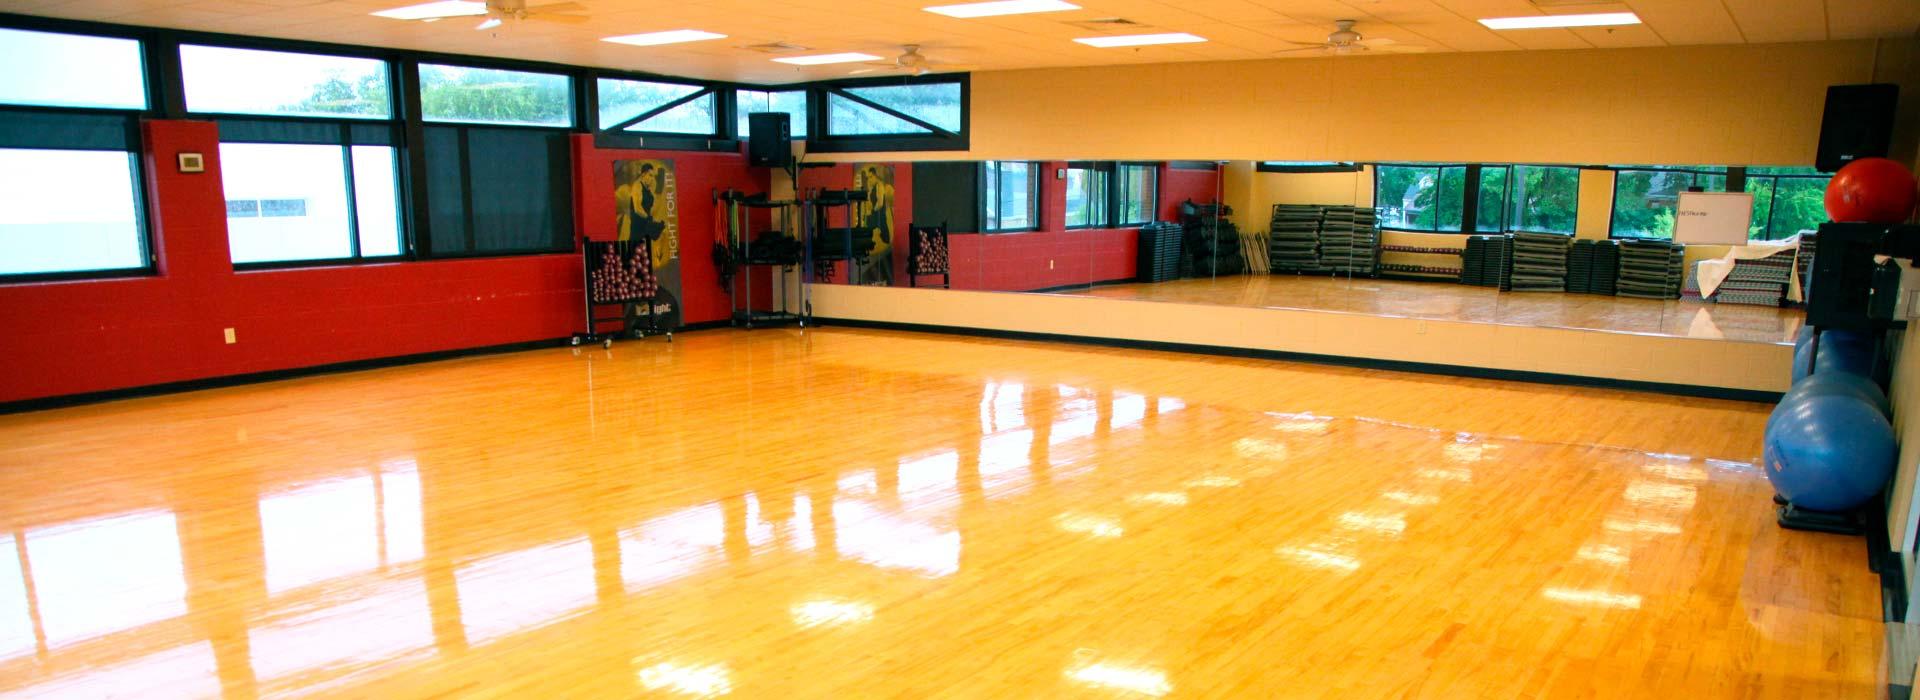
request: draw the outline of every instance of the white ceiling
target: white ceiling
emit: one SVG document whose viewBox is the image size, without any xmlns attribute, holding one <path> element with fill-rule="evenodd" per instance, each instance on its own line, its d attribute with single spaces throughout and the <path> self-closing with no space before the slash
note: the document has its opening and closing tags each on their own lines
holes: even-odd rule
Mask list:
<svg viewBox="0 0 1920 700">
<path fill-rule="evenodd" d="M 590 23 L 517 22 L 492 32 L 474 32 L 475 17 L 426 23 L 371 17 L 369 12 L 422 2 L 405 0 L 0 0 L 3 12 L 262 36 L 538 60 L 714 79 L 779 83 L 845 76 L 848 65 L 799 68 L 769 62 L 769 56 L 739 47 L 778 41 L 806 46 L 818 53 L 856 51 L 891 57 L 902 43 L 919 43 L 930 57 L 982 70 L 1137 63 L 1270 58 L 1293 42 L 1321 42 L 1336 19 L 1355 18 L 1363 35 L 1429 47 L 1432 52 L 1538 50 L 1755 43 L 1915 36 L 1920 30 L 1920 0 L 1639 0 L 1559 9 L 1554 12 L 1633 10 L 1647 22 L 1642 26 L 1493 32 L 1474 19 L 1544 13 L 1531 0 L 1074 0 L 1083 10 L 978 19 L 956 19 L 921 11 L 921 7 L 961 0 L 683 0 L 678 2 L 583 0 Z M 1181 30 L 1209 38 L 1208 43 L 1100 50 L 1074 43 L 1071 38 L 1100 34 L 1069 22 L 1122 17 L 1147 26 L 1120 33 Z M 599 42 L 601 37 L 674 29 L 697 29 L 728 34 L 728 39 L 655 47 L 636 47 Z"/>
</svg>

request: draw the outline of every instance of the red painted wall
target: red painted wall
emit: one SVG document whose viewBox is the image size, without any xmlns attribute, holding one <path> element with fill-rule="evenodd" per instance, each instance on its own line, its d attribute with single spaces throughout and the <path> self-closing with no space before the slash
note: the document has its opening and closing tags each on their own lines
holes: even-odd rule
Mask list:
<svg viewBox="0 0 1920 700">
<path fill-rule="evenodd" d="M 153 121 L 143 124 L 149 209 L 160 274 L 142 278 L 0 285 L 0 402 L 12 401 L 341 362 L 565 337 L 582 326 L 580 262 L 574 253 L 237 272 L 230 265 L 216 126 L 209 122 Z M 612 231 L 611 160 L 617 157 L 671 157 L 680 172 L 682 225 L 685 255 L 685 294 L 688 322 L 723 318 L 726 305 L 700 241 L 710 241 L 708 187 L 729 183 L 764 186 L 765 174 L 751 176 L 739 155 L 600 151 L 576 142 L 578 226 L 594 234 Z M 174 164 L 178 152 L 200 152 L 208 155 L 205 174 L 179 174 Z M 236 328 L 238 344 L 224 344 L 223 328 Z"/>
<path fill-rule="evenodd" d="M 1213 170 L 1192 170 L 1175 168 L 1163 163 L 1159 169 L 1159 221 L 1179 221 L 1181 203 L 1190 199 L 1198 204 L 1220 200 L 1219 190 L 1220 178 L 1217 167 Z"/>
<path fill-rule="evenodd" d="M 613 177 L 615 160 L 664 159 L 673 161 L 678 190 L 677 207 L 680 237 L 683 319 L 687 324 L 725 320 L 729 315 L 729 303 L 711 255 L 717 217 L 712 197 L 716 190 L 732 189 L 755 193 L 767 192 L 771 174 L 767 168 L 748 168 L 743 153 L 717 153 L 595 148 L 591 135 L 581 134 L 573 136 L 576 228 L 595 240 L 611 240 L 617 235 Z M 757 231 L 768 224 L 767 210 L 751 210 L 751 230 Z"/>
</svg>

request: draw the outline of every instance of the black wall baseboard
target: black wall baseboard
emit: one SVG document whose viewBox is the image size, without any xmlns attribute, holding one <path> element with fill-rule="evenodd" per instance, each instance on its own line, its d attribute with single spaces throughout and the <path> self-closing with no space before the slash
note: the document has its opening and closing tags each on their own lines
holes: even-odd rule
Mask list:
<svg viewBox="0 0 1920 700">
<path fill-rule="evenodd" d="M 1222 346 L 1021 331 L 1011 331 L 952 326 L 828 318 L 815 318 L 817 324 L 849 327 L 937 333 L 1020 340 L 1028 340 L 1287 361 L 1460 377 L 1627 390 L 1691 397 L 1767 403 L 1775 403 L 1782 397 L 1780 392 L 1592 377 L 1575 375 L 1366 358 Z"/>
<path fill-rule="evenodd" d="M 367 370 L 475 356 L 568 346 L 569 337 L 556 338 L 359 360 L 259 372 L 211 377 L 158 384 L 30 399 L 0 403 L 0 415 L 92 404 L 110 401 L 252 384 L 309 376 Z M 729 324 L 722 320 L 688 324 L 673 331 L 677 333 L 725 327 Z"/>
</svg>

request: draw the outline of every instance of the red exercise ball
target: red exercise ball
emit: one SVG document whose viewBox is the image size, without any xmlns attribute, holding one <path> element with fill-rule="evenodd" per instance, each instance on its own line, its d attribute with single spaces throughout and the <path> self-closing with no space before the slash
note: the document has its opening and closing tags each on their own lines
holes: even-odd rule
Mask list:
<svg viewBox="0 0 1920 700">
<path fill-rule="evenodd" d="M 1825 192 L 1825 208 L 1831 220 L 1838 222 L 1881 223 L 1890 224 L 1905 222 L 1913 211 L 1916 203 L 1916 182 L 1914 177 L 1902 164 L 1886 158 L 1863 158 L 1845 165 L 1832 178 Z"/>
</svg>

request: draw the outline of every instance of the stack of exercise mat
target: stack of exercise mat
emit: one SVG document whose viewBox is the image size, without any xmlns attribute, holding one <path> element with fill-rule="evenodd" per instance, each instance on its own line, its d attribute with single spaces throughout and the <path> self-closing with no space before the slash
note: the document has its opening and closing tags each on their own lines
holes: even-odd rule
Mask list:
<svg viewBox="0 0 1920 700">
<path fill-rule="evenodd" d="M 1681 292 L 1681 299 L 1691 301 L 1714 301 L 1704 297 L 1700 284 L 1700 266 L 1704 261 L 1698 261 L 1687 268 L 1685 278 Z"/>
<path fill-rule="evenodd" d="M 1172 222 L 1152 222 L 1140 227 L 1137 263 L 1137 279 L 1143 282 L 1161 282 L 1178 279 L 1181 253 L 1182 226 Z"/>
<path fill-rule="evenodd" d="M 1617 296 L 1653 299 L 1676 299 L 1680 297 L 1685 274 L 1683 264 L 1685 246 L 1659 239 L 1630 239 L 1619 243 L 1620 257 L 1617 279 Z"/>
<path fill-rule="evenodd" d="M 1321 208 L 1313 205 L 1276 204 L 1273 208 L 1268 246 L 1268 256 L 1271 272 L 1278 273 L 1318 272 L 1322 270 L 1319 263 L 1319 230 L 1321 219 Z"/>
<path fill-rule="evenodd" d="M 1731 271 L 1715 291 L 1711 298 L 1714 302 L 1779 307 L 1786 299 L 1788 286 L 1795 271 L 1793 250 L 1784 250 L 1763 258 L 1735 260 Z"/>
<path fill-rule="evenodd" d="M 1567 292 L 1613 296 L 1616 292 L 1616 279 L 1619 262 L 1619 249 L 1616 241 L 1606 240 L 1578 239 L 1573 242 L 1568 256 L 1567 269 Z"/>
<path fill-rule="evenodd" d="M 1547 233 L 1517 232 L 1510 235 L 1512 250 L 1512 269 L 1510 286 L 1513 291 L 1565 291 L 1567 286 L 1568 262 L 1568 252 L 1571 236 Z"/>
<path fill-rule="evenodd" d="M 1374 274 L 1379 258 L 1379 238 L 1374 209 L 1367 207 L 1339 206 L 1327 206 L 1323 208 L 1319 234 L 1319 262 L 1322 268 L 1336 272 Z"/>
<path fill-rule="evenodd" d="M 1474 235 L 1468 237 L 1463 254 L 1460 283 L 1477 286 L 1502 287 L 1507 276 L 1509 253 L 1509 240 L 1506 236 Z"/>
</svg>

